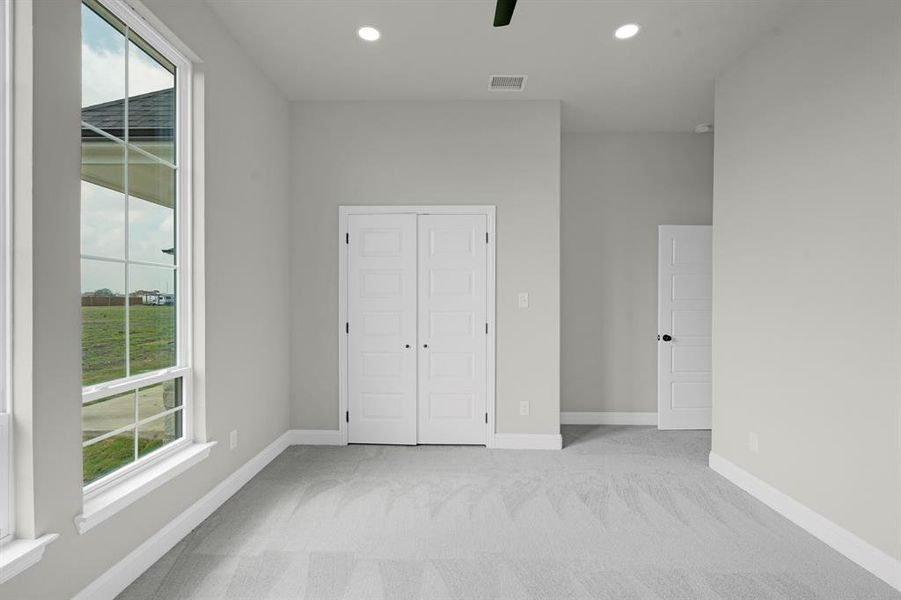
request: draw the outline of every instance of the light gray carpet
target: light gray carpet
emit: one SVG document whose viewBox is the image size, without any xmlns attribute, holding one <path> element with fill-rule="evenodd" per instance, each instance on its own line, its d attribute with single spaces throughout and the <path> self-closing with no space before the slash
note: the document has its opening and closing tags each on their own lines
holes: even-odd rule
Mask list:
<svg viewBox="0 0 901 600">
<path fill-rule="evenodd" d="M 565 426 L 563 451 L 506 451 L 467 447 L 419 446 L 294 447 L 287 450 L 120 596 L 126 600 L 223 598 L 234 599 L 510 600 L 633 599 L 863 600 L 898 599 L 901 595 L 706 468 L 710 439 L 707 432 L 660 432 L 653 428 Z"/>
</svg>

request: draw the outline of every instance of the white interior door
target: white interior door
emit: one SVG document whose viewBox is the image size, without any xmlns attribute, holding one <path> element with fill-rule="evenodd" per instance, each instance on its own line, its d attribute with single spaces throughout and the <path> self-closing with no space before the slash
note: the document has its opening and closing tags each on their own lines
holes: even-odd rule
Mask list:
<svg viewBox="0 0 901 600">
<path fill-rule="evenodd" d="M 416 248 L 417 226 L 415 214 L 385 214 L 363 215 L 355 214 L 348 217 L 347 266 L 347 353 L 348 365 L 347 414 L 348 442 L 356 443 L 416 444 L 417 387 L 416 382 L 416 311 L 417 295 Z"/>
<path fill-rule="evenodd" d="M 711 370 L 712 228 L 708 226 L 660 226 L 659 233 L 658 424 L 660 429 L 711 429 Z"/>
<path fill-rule="evenodd" d="M 487 432 L 486 398 L 487 394 L 487 217 L 483 215 L 419 215 L 419 378 L 419 443 L 434 444 L 485 444 Z"/>
</svg>

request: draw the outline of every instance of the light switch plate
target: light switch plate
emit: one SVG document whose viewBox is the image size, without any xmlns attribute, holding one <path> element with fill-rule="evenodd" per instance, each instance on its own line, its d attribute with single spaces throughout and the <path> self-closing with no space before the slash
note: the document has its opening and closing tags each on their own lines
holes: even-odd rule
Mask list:
<svg viewBox="0 0 901 600">
<path fill-rule="evenodd" d="M 238 430 L 232 430 L 229 435 L 229 449 L 232 450 L 238 447 Z"/>
<path fill-rule="evenodd" d="M 519 410 L 520 416 L 530 416 L 530 405 L 529 401 L 520 401 L 519 406 Z"/>
<path fill-rule="evenodd" d="M 520 292 L 518 295 L 518 308 L 529 308 L 529 296 L 528 292 Z"/>
</svg>

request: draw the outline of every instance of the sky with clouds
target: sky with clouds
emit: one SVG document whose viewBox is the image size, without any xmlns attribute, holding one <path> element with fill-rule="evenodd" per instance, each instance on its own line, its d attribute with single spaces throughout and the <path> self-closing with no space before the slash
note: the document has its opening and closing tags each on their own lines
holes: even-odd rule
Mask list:
<svg viewBox="0 0 901 600">
<path fill-rule="evenodd" d="M 86 6 L 82 4 L 82 107 L 124 98 L 126 86 L 126 41 L 123 35 Z M 112 258 L 125 258 L 126 196 L 120 192 L 82 181 L 81 186 L 82 215 L 81 220 L 82 254 Z M 128 251 L 130 259 L 172 265 L 172 256 L 162 251 L 174 247 L 174 210 L 133 196 L 128 198 Z M 174 76 L 132 42 L 128 41 L 128 96 L 174 87 Z M 125 293 L 125 277 L 124 264 L 85 260 L 82 264 L 82 292 L 108 288 L 119 293 Z M 132 265 L 129 275 L 129 290 L 147 289 L 174 292 L 174 277 L 171 269 Z"/>
</svg>

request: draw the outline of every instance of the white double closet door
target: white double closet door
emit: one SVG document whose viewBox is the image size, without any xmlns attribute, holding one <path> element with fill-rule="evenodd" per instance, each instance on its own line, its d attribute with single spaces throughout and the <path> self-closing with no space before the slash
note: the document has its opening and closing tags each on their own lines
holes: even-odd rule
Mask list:
<svg viewBox="0 0 901 600">
<path fill-rule="evenodd" d="M 353 214 L 348 216 L 347 258 L 348 442 L 355 443 L 412 444 L 485 444 L 487 436 L 486 413 L 487 383 L 487 215 Z"/>
</svg>

